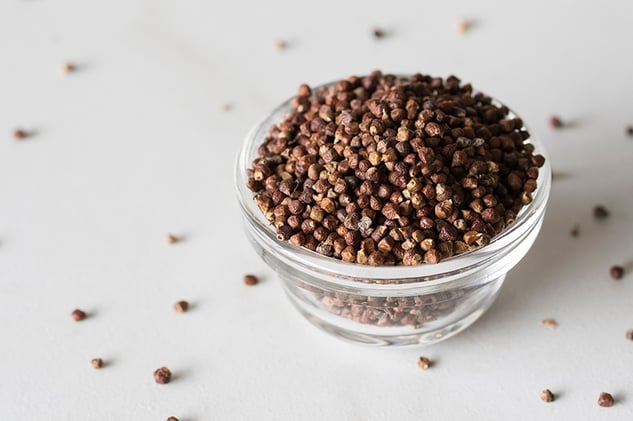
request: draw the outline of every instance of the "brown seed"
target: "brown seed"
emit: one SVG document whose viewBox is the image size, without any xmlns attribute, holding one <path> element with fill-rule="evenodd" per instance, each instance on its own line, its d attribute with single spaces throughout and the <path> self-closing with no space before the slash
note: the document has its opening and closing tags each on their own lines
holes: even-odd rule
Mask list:
<svg viewBox="0 0 633 421">
<path fill-rule="evenodd" d="M 463 238 L 464 242 L 468 245 L 470 245 L 474 244 L 477 240 L 481 238 L 483 234 L 480 233 L 474 230 L 464 233 Z"/>
<path fill-rule="evenodd" d="M 418 360 L 418 367 L 424 370 L 428 369 L 431 365 L 431 364 L 430 360 L 426 357 L 425 356 L 421 356 Z"/>
<path fill-rule="evenodd" d="M 84 320 L 87 316 L 87 314 L 83 311 L 79 309 L 75 309 L 71 314 L 73 319 L 76 321 L 80 321 Z"/>
<path fill-rule="evenodd" d="M 95 358 L 91 360 L 91 364 L 93 368 L 98 369 L 102 368 L 103 364 L 103 362 L 101 358 Z"/>
<path fill-rule="evenodd" d="M 229 112 L 233 110 L 233 105 L 230 103 L 227 103 L 223 104 L 222 108 L 224 112 Z"/>
<path fill-rule="evenodd" d="M 633 125 L 629 125 L 629 127 L 628 125 L 625 131 L 628 136 L 633 137 Z"/>
<path fill-rule="evenodd" d="M 563 127 L 563 123 L 562 121 L 558 116 L 552 115 L 549 119 L 549 123 L 552 128 L 558 129 Z"/>
<path fill-rule="evenodd" d="M 610 213 L 605 207 L 601 205 L 598 205 L 594 207 L 593 213 L 595 218 L 598 219 L 605 219 L 609 217 Z"/>
<path fill-rule="evenodd" d="M 618 280 L 622 278 L 624 274 L 624 270 L 623 266 L 615 265 L 610 268 L 610 275 L 614 280 Z"/>
<path fill-rule="evenodd" d="M 385 32 L 383 30 L 379 29 L 374 29 L 372 32 L 374 38 L 379 39 L 383 38 L 385 36 Z"/>
<path fill-rule="evenodd" d="M 541 391 L 540 396 L 541 400 L 542 400 L 545 402 L 551 402 L 555 400 L 555 397 L 553 393 L 548 389 L 545 389 Z"/>
<path fill-rule="evenodd" d="M 301 84 L 298 89 L 298 96 L 301 97 L 309 97 L 312 95 L 312 91 L 309 85 L 305 84 Z"/>
<path fill-rule="evenodd" d="M 570 235 L 573 237 L 578 237 L 580 233 L 580 227 L 577 225 L 575 225 L 570 231 Z"/>
<path fill-rule="evenodd" d="M 545 319 L 541 320 L 541 326 L 547 327 L 551 329 L 555 329 L 558 325 L 556 321 L 553 319 Z"/>
<path fill-rule="evenodd" d="M 166 421 L 179 421 L 179 419 L 173 416 L 169 416 L 171 417 L 168 417 Z"/>
<path fill-rule="evenodd" d="M 188 311 L 189 307 L 189 303 L 186 301 L 182 300 L 177 302 L 174 304 L 174 310 L 179 313 L 183 313 Z"/>
<path fill-rule="evenodd" d="M 440 126 L 436 123 L 430 122 L 425 125 L 424 130 L 428 136 L 435 137 L 440 135 L 442 130 Z"/>
<path fill-rule="evenodd" d="M 341 253 L 341 257 L 343 261 L 348 262 L 355 262 L 356 260 L 356 250 L 352 245 L 345 247 Z"/>
<path fill-rule="evenodd" d="M 25 131 L 21 129 L 17 129 L 13 131 L 13 136 L 15 140 L 20 140 L 24 139 L 30 135 Z"/>
<path fill-rule="evenodd" d="M 275 47 L 279 50 L 285 50 L 287 47 L 287 45 L 286 41 L 282 40 L 277 40 L 275 44 Z"/>
<path fill-rule="evenodd" d="M 457 21 L 456 26 L 457 31 L 462 34 L 468 31 L 472 26 L 472 22 L 464 19 L 460 19 L 462 20 Z"/>
<path fill-rule="evenodd" d="M 409 249 L 404 252 L 402 259 L 402 264 L 406 266 L 413 266 L 418 265 L 425 261 L 423 257 L 413 249 Z M 427 263 L 436 263 L 436 262 L 428 260 Z M 438 256 L 438 263 L 439 261 L 439 254 Z M 427 254 L 431 252 L 429 251 Z"/>
<path fill-rule="evenodd" d="M 244 276 L 243 280 L 246 285 L 251 286 L 257 285 L 259 281 L 257 277 L 253 275 L 249 274 Z"/>
<path fill-rule="evenodd" d="M 427 251 L 424 255 L 424 262 L 432 264 L 436 264 L 440 262 L 440 254 L 436 249 L 432 249 Z"/>
<path fill-rule="evenodd" d="M 167 234 L 165 238 L 166 243 L 169 244 L 173 244 L 177 242 L 178 242 L 178 238 L 175 236 L 171 234 Z"/>
<path fill-rule="evenodd" d="M 615 402 L 613 396 L 609 393 L 605 392 L 601 392 L 598 398 L 598 405 L 602 407 L 609 407 L 613 406 Z"/>
<path fill-rule="evenodd" d="M 166 367 L 160 367 L 154 371 L 154 379 L 156 383 L 161 384 L 166 384 L 170 382 L 172 374 L 170 370 Z"/>
<path fill-rule="evenodd" d="M 627 340 L 633 341 L 633 329 L 629 329 L 625 332 L 625 336 Z"/>
<path fill-rule="evenodd" d="M 72 63 L 67 62 L 62 65 L 62 71 L 67 74 L 69 74 L 75 71 L 77 66 Z"/>
</svg>

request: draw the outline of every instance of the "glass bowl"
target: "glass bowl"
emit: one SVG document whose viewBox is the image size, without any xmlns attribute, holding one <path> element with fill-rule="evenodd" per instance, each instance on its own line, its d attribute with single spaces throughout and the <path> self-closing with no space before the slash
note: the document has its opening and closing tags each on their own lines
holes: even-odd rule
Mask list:
<svg viewBox="0 0 633 421">
<path fill-rule="evenodd" d="M 481 316 L 495 300 L 508 272 L 525 256 L 535 240 L 541 227 L 550 190 L 551 168 L 542 144 L 532 136 L 526 141 L 533 144 L 536 152 L 546 157 L 544 166 L 539 170 L 538 185 L 530 204 L 522 208 L 515 221 L 484 247 L 449 258 L 437 264 L 422 264 L 415 266 L 370 266 L 344 262 L 277 239 L 275 230 L 255 204 L 254 193 L 247 188 L 247 170 L 256 156 L 258 147 L 267 135 L 269 126 L 281 120 L 292 108 L 291 98 L 278 107 L 250 131 L 239 154 L 235 168 L 235 182 L 247 237 L 260 256 L 278 275 L 291 302 L 308 321 L 336 337 L 360 344 L 379 346 L 429 345 L 450 337 L 465 329 Z"/>
</svg>

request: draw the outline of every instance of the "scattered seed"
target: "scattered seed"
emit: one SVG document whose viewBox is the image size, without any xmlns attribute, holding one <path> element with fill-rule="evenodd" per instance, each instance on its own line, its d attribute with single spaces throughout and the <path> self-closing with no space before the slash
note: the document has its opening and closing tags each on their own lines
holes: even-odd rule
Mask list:
<svg viewBox="0 0 633 421">
<path fill-rule="evenodd" d="M 541 325 L 549 328 L 554 329 L 558 326 L 557 322 L 553 319 L 545 319 L 541 320 Z"/>
<path fill-rule="evenodd" d="M 161 367 L 154 371 L 154 379 L 156 383 L 161 384 L 166 384 L 170 382 L 172 374 L 170 370 L 166 367 Z"/>
<path fill-rule="evenodd" d="M 633 341 L 633 329 L 628 329 L 625 334 L 626 339 L 632 341 Z"/>
<path fill-rule="evenodd" d="M 179 301 L 174 304 L 174 310 L 179 313 L 183 313 L 189 310 L 189 304 L 187 301 L 181 300 L 183 301 Z"/>
<path fill-rule="evenodd" d="M 472 22 L 468 20 L 463 19 L 458 21 L 457 20 L 456 27 L 458 32 L 462 34 L 470 30 L 472 26 Z"/>
<path fill-rule="evenodd" d="M 575 225 L 570 231 L 570 235 L 573 237 L 578 237 L 580 232 L 580 227 L 577 225 Z"/>
<path fill-rule="evenodd" d="M 275 44 L 275 47 L 279 50 L 284 50 L 287 48 L 287 44 L 286 41 L 282 40 L 277 40 Z"/>
<path fill-rule="evenodd" d="M 541 391 L 540 396 L 541 400 L 542 400 L 545 402 L 551 402 L 555 400 L 555 397 L 553 393 L 548 389 L 545 389 Z"/>
<path fill-rule="evenodd" d="M 15 140 L 21 140 L 26 138 L 30 135 L 27 132 L 21 129 L 17 129 L 13 131 L 13 136 Z"/>
<path fill-rule="evenodd" d="M 229 112 L 233 110 L 233 105 L 230 103 L 225 103 L 222 108 L 224 112 Z"/>
<path fill-rule="evenodd" d="M 62 71 L 67 74 L 74 72 L 76 69 L 76 65 L 75 65 L 71 63 L 67 62 L 62 65 Z"/>
<path fill-rule="evenodd" d="M 179 239 L 175 236 L 171 234 L 167 234 L 165 238 L 165 241 L 169 244 L 173 244 L 179 241 Z"/>
<path fill-rule="evenodd" d="M 91 360 L 91 364 L 93 368 L 98 369 L 102 368 L 103 364 L 103 362 L 101 358 L 95 358 Z"/>
<path fill-rule="evenodd" d="M 598 398 L 598 405 L 602 407 L 609 407 L 613 406 L 615 402 L 613 396 L 609 393 L 605 392 L 601 392 Z"/>
<path fill-rule="evenodd" d="M 383 38 L 385 36 L 385 32 L 383 30 L 379 29 L 374 29 L 372 33 L 374 37 L 374 38 L 379 39 Z"/>
<path fill-rule="evenodd" d="M 87 316 L 85 312 L 79 309 L 75 309 L 71 314 L 73 319 L 76 321 L 80 321 L 84 320 Z"/>
<path fill-rule="evenodd" d="M 610 268 L 610 275 L 614 280 L 618 280 L 622 278 L 624 274 L 624 270 L 623 266 L 615 265 Z"/>
<path fill-rule="evenodd" d="M 555 129 L 559 129 L 563 127 L 563 123 L 561 119 L 557 116 L 554 115 L 550 116 L 549 121 L 550 126 Z"/>
<path fill-rule="evenodd" d="M 171 417 L 168 417 L 166 421 L 179 421 L 179 419 L 173 416 L 169 416 Z"/>
<path fill-rule="evenodd" d="M 605 219 L 609 217 L 610 213 L 605 207 L 601 205 L 596 205 L 598 206 L 595 206 L 593 211 L 595 219 Z"/>
<path fill-rule="evenodd" d="M 633 125 L 628 125 L 630 126 L 627 126 L 626 130 L 626 134 L 631 137 L 633 137 Z"/>
<path fill-rule="evenodd" d="M 251 286 L 257 285 L 259 281 L 257 277 L 249 274 L 244 276 L 243 280 L 246 285 Z"/>
<path fill-rule="evenodd" d="M 421 356 L 418 360 L 418 367 L 424 370 L 428 369 L 431 365 L 431 363 L 429 359 L 427 357 Z"/>
</svg>

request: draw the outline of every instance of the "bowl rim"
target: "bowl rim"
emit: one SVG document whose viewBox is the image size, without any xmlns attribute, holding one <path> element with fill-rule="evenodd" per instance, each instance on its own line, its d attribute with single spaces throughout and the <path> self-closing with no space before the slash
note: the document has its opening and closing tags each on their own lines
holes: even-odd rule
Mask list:
<svg viewBox="0 0 633 421">
<path fill-rule="evenodd" d="M 259 230 L 274 247 L 274 252 L 286 260 L 298 264 L 306 269 L 331 275 L 330 281 L 341 285 L 371 287 L 401 287 L 405 284 L 381 284 L 380 281 L 399 279 L 408 281 L 406 285 L 411 286 L 423 284 L 428 287 L 443 284 L 455 279 L 455 275 L 476 270 L 490 263 L 500 251 L 512 244 L 521 230 L 526 230 L 537 224 L 542 217 L 549 197 L 551 186 L 551 168 L 550 157 L 541 141 L 533 133 L 524 122 L 522 128 L 530 133 L 530 137 L 523 142 L 534 144 L 535 152 L 545 157 L 545 164 L 539 169 L 538 186 L 534 193 L 532 202 L 520 210 L 515 221 L 499 234 L 493 237 L 488 245 L 443 260 L 436 264 L 423 263 L 415 266 L 396 265 L 392 266 L 373 266 L 343 261 L 335 258 L 324 256 L 303 247 L 293 245 L 286 241 L 277 240 L 275 231 L 253 200 L 256 194 L 246 187 L 246 169 L 250 167 L 254 156 L 252 155 L 268 132 L 269 126 L 277 122 L 292 109 L 293 96 L 276 107 L 249 130 L 239 151 L 235 164 L 234 182 L 243 216 L 247 218 L 251 228 Z M 508 117 L 514 118 L 520 116 L 503 102 L 483 92 L 473 89 L 473 94 L 481 93 L 491 98 L 494 105 L 508 107 Z M 313 91 L 320 88 L 328 88 L 339 82 L 337 80 L 314 86 Z M 405 78 L 410 76 L 398 74 L 396 78 Z M 369 283 L 358 281 L 362 279 L 374 281 Z"/>
</svg>

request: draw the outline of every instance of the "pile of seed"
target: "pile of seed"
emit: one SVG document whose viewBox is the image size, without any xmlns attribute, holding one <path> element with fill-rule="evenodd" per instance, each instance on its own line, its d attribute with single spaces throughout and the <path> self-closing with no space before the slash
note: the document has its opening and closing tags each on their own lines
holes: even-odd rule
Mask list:
<svg viewBox="0 0 633 421">
<path fill-rule="evenodd" d="M 346 261 L 377 266 L 384 265 L 432 263 L 483 246 L 515 220 L 520 209 L 531 202 L 544 157 L 535 153 L 521 119 L 511 116 L 507 107 L 495 104 L 492 99 L 452 76 L 445 79 L 418 74 L 404 78 L 376 72 L 364 77 L 353 76 L 313 91 L 306 85 L 301 85 L 292 109 L 282 120 L 271 126 L 248 172 L 248 188 L 254 192 L 257 206 L 276 229 L 278 238 L 321 254 Z"/>
</svg>

